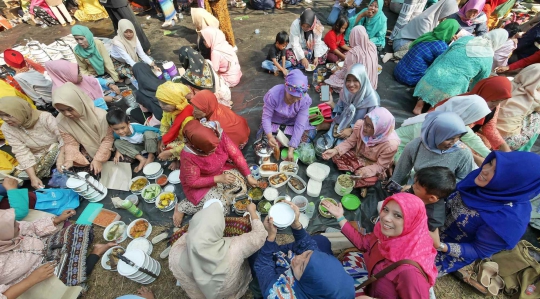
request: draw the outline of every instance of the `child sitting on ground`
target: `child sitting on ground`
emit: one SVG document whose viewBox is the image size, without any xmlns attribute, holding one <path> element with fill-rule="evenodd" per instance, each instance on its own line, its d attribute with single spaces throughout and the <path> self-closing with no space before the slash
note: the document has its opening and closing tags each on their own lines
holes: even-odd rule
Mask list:
<svg viewBox="0 0 540 299">
<path fill-rule="evenodd" d="M 129 122 L 129 116 L 122 110 L 113 108 L 107 113 L 106 118 L 107 122 L 114 132 L 113 134 L 115 139 L 114 144 L 116 151 L 114 161 L 117 165 L 118 161 L 124 160 L 124 155 L 130 158 L 138 160 L 139 164 L 134 170 L 135 173 L 139 172 L 148 164 L 154 161 L 159 142 L 159 129 Z M 148 157 L 146 159 L 143 155 L 144 153 L 148 153 Z"/>
<path fill-rule="evenodd" d="M 440 244 L 439 228 L 443 226 L 445 222 L 445 200 L 451 193 L 455 191 L 456 185 L 456 179 L 454 174 L 449 168 L 440 166 L 434 166 L 432 167 L 427 167 L 420 170 L 415 174 L 415 180 L 410 191 L 422 200 L 426 206 L 426 211 L 428 219 L 428 227 L 431 236 L 434 241 L 434 247 L 438 248 Z"/>
<path fill-rule="evenodd" d="M 330 31 L 324 36 L 324 41 L 329 48 L 328 56 L 326 61 L 334 63 L 340 61 L 344 61 L 346 52 L 351 49 L 345 42 L 344 35 L 349 25 L 349 21 L 345 15 L 340 15 Z"/>
<path fill-rule="evenodd" d="M 286 51 L 285 49 L 289 42 L 289 37 L 287 31 L 280 31 L 276 36 L 275 44 L 270 47 L 266 60 L 262 62 L 262 68 L 272 73 L 276 76 L 278 76 L 280 71 L 282 72 L 285 77 L 288 73 L 287 69 L 292 67 L 291 61 L 286 60 Z"/>
</svg>

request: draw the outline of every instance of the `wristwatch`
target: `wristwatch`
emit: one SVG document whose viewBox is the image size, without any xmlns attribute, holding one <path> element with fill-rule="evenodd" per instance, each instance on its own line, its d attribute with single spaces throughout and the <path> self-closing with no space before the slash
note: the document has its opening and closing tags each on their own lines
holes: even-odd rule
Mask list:
<svg viewBox="0 0 540 299">
<path fill-rule="evenodd" d="M 438 251 L 442 252 L 445 248 L 445 243 L 441 243 L 439 247 L 437 248 L 437 252 Z"/>
</svg>

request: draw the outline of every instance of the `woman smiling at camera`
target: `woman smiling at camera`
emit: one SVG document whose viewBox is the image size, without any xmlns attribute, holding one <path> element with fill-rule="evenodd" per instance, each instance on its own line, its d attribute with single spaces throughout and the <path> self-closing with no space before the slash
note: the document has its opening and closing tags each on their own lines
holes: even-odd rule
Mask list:
<svg viewBox="0 0 540 299">
<path fill-rule="evenodd" d="M 374 232 L 366 235 L 360 233 L 343 217 L 344 211 L 341 203 L 337 206 L 327 201 L 323 201 L 322 205 L 337 219 L 341 227 L 341 231 L 359 250 L 364 252 L 363 257 L 370 277 L 388 268 L 392 270 L 363 289 L 366 294 L 375 298 L 419 298 L 426 299 L 430 297 L 429 290 L 435 283 L 437 275 L 437 271 L 433 262 L 436 255 L 436 251 L 428 231 L 426 210 L 423 201 L 414 195 L 406 193 L 398 193 L 388 198 L 384 201 L 379 215 L 380 221 L 375 224 Z M 395 263 L 408 259 L 406 263 L 399 265 L 393 269 L 389 268 Z"/>
</svg>

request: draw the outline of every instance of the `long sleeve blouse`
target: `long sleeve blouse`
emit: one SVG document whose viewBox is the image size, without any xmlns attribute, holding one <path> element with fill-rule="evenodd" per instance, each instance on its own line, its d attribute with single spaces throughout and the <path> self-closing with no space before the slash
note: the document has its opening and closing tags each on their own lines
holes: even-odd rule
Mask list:
<svg viewBox="0 0 540 299">
<path fill-rule="evenodd" d="M 249 282 L 251 281 L 252 275 L 247 259 L 263 246 L 267 233 L 260 219 L 256 219 L 251 222 L 252 229 L 251 232 L 245 233 L 239 236 L 232 237 L 227 255 L 225 258 L 228 262 L 228 271 L 221 289 L 217 290 L 216 298 L 225 298 L 230 299 L 243 297 L 248 288 Z M 205 297 L 199 289 L 193 278 L 188 276 L 182 269 L 180 263 L 180 257 L 187 248 L 187 234 L 185 234 L 174 244 L 169 255 L 169 267 L 177 280 L 179 281 L 182 288 L 191 299 L 204 299 Z"/>
<path fill-rule="evenodd" d="M 195 205 L 197 205 L 210 189 L 217 184 L 214 181 L 214 176 L 221 175 L 223 171 L 235 168 L 244 176 L 248 176 L 250 171 L 246 161 L 242 153 L 234 142 L 223 132 L 220 143 L 213 154 L 206 156 L 199 156 L 190 152 L 183 150 L 180 156 L 182 161 L 181 166 L 180 178 L 183 183 L 183 191 L 189 201 Z M 234 165 L 227 163 L 229 159 L 233 161 Z"/>
<path fill-rule="evenodd" d="M 345 140 L 334 148 L 338 150 L 339 155 L 342 155 L 351 150 L 354 150 L 358 158 L 365 158 L 367 166 L 363 167 L 362 170 L 366 177 L 381 176 L 391 164 L 394 156 L 398 148 L 399 142 L 398 140 L 391 140 L 369 147 L 362 141 L 361 133 L 364 120 L 358 120 L 354 126 L 352 134 Z"/>
<path fill-rule="evenodd" d="M 299 144 L 305 131 L 311 127 L 309 123 L 309 108 L 312 102 L 311 98 L 306 94 L 298 101 L 291 105 L 287 105 L 284 100 L 285 94 L 285 86 L 282 84 L 275 86 L 268 91 L 265 96 L 262 117 L 262 126 L 265 134 L 276 132 L 280 125 L 292 126 L 292 128 L 287 128 L 284 133 L 290 135 L 289 147 L 297 148 Z"/>
<path fill-rule="evenodd" d="M 303 32 L 301 28 L 300 19 L 298 18 L 293 21 L 290 28 L 289 44 L 287 45 L 287 49 L 291 49 L 294 53 L 297 60 L 301 60 L 305 57 L 304 50 L 307 49 L 307 42 Z M 324 43 L 322 34 L 315 34 L 315 31 L 313 34 L 313 42 L 314 44 L 313 49 L 313 53 L 314 57 L 322 57 L 328 50 L 328 46 Z"/>
<path fill-rule="evenodd" d="M 482 12 L 475 18 L 475 22 L 471 25 L 469 25 L 461 20 L 461 18 L 457 12 L 447 17 L 449 18 L 447 19 L 453 19 L 457 21 L 462 29 L 476 36 L 481 36 L 487 33 L 489 30 L 486 23 L 487 19 L 487 18 L 484 12 Z"/>
<path fill-rule="evenodd" d="M 234 87 L 239 83 L 242 76 L 241 67 L 235 52 L 230 55 L 228 57 L 218 50 L 212 50 L 211 55 L 211 60 L 212 66 L 215 72 L 221 76 L 229 86 Z"/>
<path fill-rule="evenodd" d="M 85 166 L 90 164 L 90 163 L 81 152 L 81 144 L 70 134 L 61 130 L 60 129 L 60 133 L 64 142 L 64 147 L 65 153 L 64 157 L 65 161 L 72 161 L 77 164 Z M 110 158 L 111 154 L 111 150 L 113 147 L 114 140 L 113 131 L 109 126 L 106 137 L 102 141 L 96 154 L 94 155 L 93 160 L 96 160 L 100 162 L 106 162 Z"/>
<path fill-rule="evenodd" d="M 395 168 L 392 178 L 395 182 L 402 184 L 406 184 L 409 179 L 409 174 L 412 170 L 416 171 L 425 167 L 438 166 L 443 166 L 448 168 L 455 173 L 456 179 L 458 182 L 465 178 L 472 170 L 473 160 L 471 151 L 462 144 L 457 146 L 461 148 L 452 152 L 441 154 L 434 153 L 426 148 L 421 142 L 421 137 L 418 137 L 407 144 Z"/>
<path fill-rule="evenodd" d="M 310 250 L 318 250 L 317 244 L 303 228 L 299 229 L 295 229 L 291 228 L 295 242 L 283 245 L 279 245 L 275 242 L 265 241 L 264 245 L 260 250 L 256 261 L 254 267 L 255 274 L 259 282 L 259 285 L 263 295 L 266 298 L 274 283 L 277 282 L 281 275 L 285 273 L 288 269 L 288 268 L 277 266 L 274 257 L 274 253 L 281 252 L 288 254 L 291 252 L 296 255 L 301 254 L 305 251 Z"/>
<path fill-rule="evenodd" d="M 399 82 L 411 86 L 415 86 L 425 74 L 427 70 L 437 57 L 443 53 L 448 49 L 448 45 L 444 41 L 439 40 L 435 41 L 431 41 L 416 43 L 399 62 L 394 70 L 394 77 Z"/>
<path fill-rule="evenodd" d="M 403 298 L 420 298 L 425 299 L 430 298 L 429 293 L 430 285 L 419 269 L 411 265 L 406 264 L 398 267 L 383 277 L 372 283 L 369 289 L 369 297 L 394 299 Z M 362 235 L 347 222 L 340 230 L 351 242 L 357 248 L 364 253 L 364 256 L 367 260 L 373 254 L 371 246 L 376 240 L 375 234 Z M 392 262 L 385 259 L 377 263 L 373 268 L 372 273 L 368 273 L 371 276 L 381 271 L 392 263 Z M 374 250 L 379 250 L 376 246 Z"/>
<path fill-rule="evenodd" d="M 44 256 L 42 252 L 45 246 L 45 242 L 42 238 L 55 232 L 56 228 L 53 223 L 52 218 L 47 217 L 31 222 L 27 222 L 23 221 L 19 222 L 19 226 L 20 230 L 19 235 L 24 237 L 18 247 L 14 250 L 0 253 L 0 299 L 8 299 L 2 294 L 13 285 L 18 283 L 32 273 L 36 268 L 40 266 Z"/>
<path fill-rule="evenodd" d="M 110 55 L 115 59 L 121 62 L 126 63 L 133 67 L 137 61 L 134 61 L 132 57 L 128 54 L 124 46 L 113 42 L 112 45 Z M 153 60 L 145 53 L 139 40 L 137 38 L 136 46 L 135 50 L 139 58 L 149 65 L 153 64 Z"/>
<path fill-rule="evenodd" d="M 95 47 L 103 58 L 104 64 L 105 73 L 109 74 L 114 81 L 117 82 L 119 81 L 119 76 L 115 69 L 114 65 L 112 61 L 109 53 L 102 41 L 96 38 L 94 38 Z M 88 59 L 86 59 L 75 54 L 75 57 L 81 74 L 90 76 L 95 77 L 98 75 Z"/>
<path fill-rule="evenodd" d="M 532 55 L 525 58 L 519 60 L 513 63 L 508 66 L 510 71 L 524 68 L 532 64 L 539 63 L 540 63 L 540 49 L 533 54 Z"/>
<path fill-rule="evenodd" d="M 21 127 L 14 127 L 4 123 L 1 128 L 6 140 L 11 146 L 16 159 L 19 162 L 18 169 L 23 170 L 27 169 L 36 165 L 38 158 L 46 154 L 52 144 L 57 143 L 63 146 L 63 141 L 60 135 L 57 125 L 56 118 L 47 112 L 41 112 L 37 123 L 30 129 L 25 129 Z"/>
</svg>

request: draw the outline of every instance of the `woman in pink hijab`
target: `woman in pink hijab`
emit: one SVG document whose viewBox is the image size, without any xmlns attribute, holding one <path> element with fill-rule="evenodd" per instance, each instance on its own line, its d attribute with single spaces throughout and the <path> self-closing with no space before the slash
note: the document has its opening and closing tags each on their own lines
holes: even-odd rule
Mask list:
<svg viewBox="0 0 540 299">
<path fill-rule="evenodd" d="M 96 78 L 80 74 L 79 69 L 77 64 L 64 60 L 58 60 L 54 61 L 49 61 L 45 63 L 45 68 L 53 82 L 53 91 L 69 81 L 85 92 L 89 97 L 93 99 L 96 106 L 101 108 L 101 105 L 96 104 L 102 101 L 109 102 L 113 100 L 113 96 L 104 96 L 103 90 L 112 90 L 118 94 L 120 93 L 118 87 L 111 82 L 101 78 Z"/>
<path fill-rule="evenodd" d="M 237 85 L 240 81 L 242 74 L 238 58 L 232 46 L 227 41 L 223 32 L 217 28 L 211 27 L 207 27 L 201 30 L 201 34 L 204 40 L 204 43 L 207 48 L 211 49 L 211 60 L 213 68 L 220 76 L 222 76 L 228 86 L 233 87 Z"/>
<path fill-rule="evenodd" d="M 457 20 L 462 29 L 472 35 L 481 36 L 485 34 L 489 31 L 487 25 L 488 16 L 482 11 L 485 5 L 486 0 L 469 0 L 458 12 L 451 15 L 447 18 Z M 466 33 L 457 34 L 460 36 L 466 35 Z"/>
<path fill-rule="evenodd" d="M 339 93 L 344 85 L 346 76 L 350 67 L 358 63 L 362 64 L 365 66 L 369 80 L 374 90 L 377 90 L 378 76 L 378 66 L 377 49 L 374 43 L 370 41 L 368 34 L 364 26 L 357 26 L 352 29 L 349 39 L 351 50 L 346 53 L 343 67 L 330 76 L 330 78 L 325 80 L 325 83 L 329 84 L 333 89 L 335 91 Z"/>
</svg>

